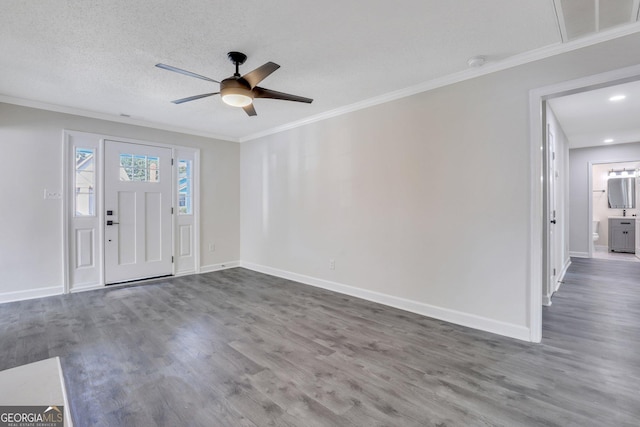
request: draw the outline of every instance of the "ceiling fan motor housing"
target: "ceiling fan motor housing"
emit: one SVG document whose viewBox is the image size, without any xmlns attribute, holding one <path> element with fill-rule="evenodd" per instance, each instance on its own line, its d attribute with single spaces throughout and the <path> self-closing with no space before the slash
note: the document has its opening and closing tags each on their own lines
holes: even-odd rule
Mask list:
<svg viewBox="0 0 640 427">
<path fill-rule="evenodd" d="M 220 84 L 220 95 L 226 103 L 236 106 L 244 106 L 250 104 L 254 97 L 254 95 L 249 84 L 244 79 L 232 77 L 224 80 Z"/>
</svg>

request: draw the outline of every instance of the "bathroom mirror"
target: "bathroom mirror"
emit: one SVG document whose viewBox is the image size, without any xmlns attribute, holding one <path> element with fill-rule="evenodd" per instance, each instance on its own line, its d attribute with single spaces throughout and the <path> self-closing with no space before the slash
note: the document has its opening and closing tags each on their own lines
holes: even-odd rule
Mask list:
<svg viewBox="0 0 640 427">
<path fill-rule="evenodd" d="M 631 177 L 626 178 L 608 178 L 608 199 L 610 208 L 621 209 L 628 209 L 635 208 L 635 178 Z"/>
</svg>

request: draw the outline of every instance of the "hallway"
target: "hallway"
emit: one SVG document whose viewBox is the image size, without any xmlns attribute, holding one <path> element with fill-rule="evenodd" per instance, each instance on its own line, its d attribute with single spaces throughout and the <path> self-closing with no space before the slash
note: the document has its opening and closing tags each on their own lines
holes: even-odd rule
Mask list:
<svg viewBox="0 0 640 427">
<path fill-rule="evenodd" d="M 572 370 L 579 369 L 592 378 L 582 384 L 582 394 L 585 401 L 603 404 L 612 411 L 611 425 L 620 425 L 617 417 L 631 408 L 629 404 L 635 400 L 635 417 L 639 416 L 637 398 L 640 391 L 640 263 L 597 259 L 573 258 L 562 285 L 553 298 L 551 307 L 543 307 L 543 346 L 548 350 L 555 348 Z M 601 391 L 608 389 L 608 401 L 603 403 Z M 558 378 L 566 376 L 569 371 L 562 369 L 556 372 Z M 556 364 L 553 369 L 559 369 Z"/>
</svg>

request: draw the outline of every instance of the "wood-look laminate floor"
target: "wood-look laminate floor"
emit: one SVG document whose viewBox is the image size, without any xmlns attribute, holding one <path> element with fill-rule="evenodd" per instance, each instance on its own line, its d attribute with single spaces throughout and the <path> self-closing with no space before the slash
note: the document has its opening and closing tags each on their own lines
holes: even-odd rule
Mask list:
<svg viewBox="0 0 640 427">
<path fill-rule="evenodd" d="M 442 322 L 406 312 L 239 268 L 196 276 L 168 279 L 144 285 L 87 292 L 0 305 L 0 370 L 56 356 L 61 358 L 74 421 L 77 426 L 539 426 L 638 426 L 640 418 L 640 263 L 575 259 L 552 306 L 544 310 L 543 344 L 530 344 Z"/>
</svg>

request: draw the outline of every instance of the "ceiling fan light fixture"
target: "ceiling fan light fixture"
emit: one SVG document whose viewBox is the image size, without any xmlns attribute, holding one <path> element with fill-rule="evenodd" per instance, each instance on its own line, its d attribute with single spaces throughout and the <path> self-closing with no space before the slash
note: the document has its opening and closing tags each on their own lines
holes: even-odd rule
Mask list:
<svg viewBox="0 0 640 427">
<path fill-rule="evenodd" d="M 236 93 L 229 93 L 222 96 L 222 100 L 228 105 L 235 107 L 244 107 L 252 103 L 252 98 L 244 94 Z"/>
<path fill-rule="evenodd" d="M 241 80 L 233 78 L 222 80 L 221 84 L 221 88 L 220 92 L 222 100 L 228 105 L 236 107 L 244 107 L 250 105 L 253 100 L 253 92 L 249 86 Z"/>
</svg>

